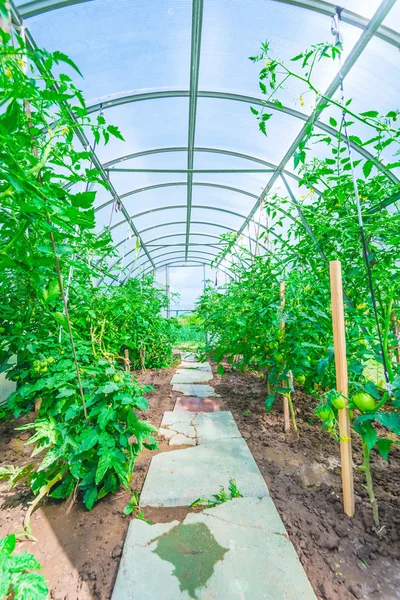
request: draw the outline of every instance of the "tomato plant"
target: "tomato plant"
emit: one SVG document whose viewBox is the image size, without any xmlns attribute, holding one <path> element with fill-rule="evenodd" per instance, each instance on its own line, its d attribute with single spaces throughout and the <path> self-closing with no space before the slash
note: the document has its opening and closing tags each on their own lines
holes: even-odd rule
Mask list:
<svg viewBox="0 0 400 600">
<path fill-rule="evenodd" d="M 397 157 L 400 132 L 397 123 L 397 109 L 381 115 L 375 110 L 359 114 L 349 98 L 344 104 L 318 90 L 313 80 L 314 67 L 321 62 L 336 59 L 341 52 L 341 45 L 319 43 L 296 56 L 287 64 L 273 54 L 269 44 L 265 43 L 253 61 L 262 63 L 259 78 L 260 89 L 266 101 L 261 109 L 252 108 L 262 134 L 267 136 L 269 120 L 274 117 L 268 106 L 283 107 L 280 95 L 283 89 L 300 83 L 305 89 L 299 101 L 304 104 L 305 93 L 310 95 L 316 108 L 315 116 L 330 108 L 330 134 L 319 133 L 312 118 L 307 125 L 305 137 L 294 154 L 294 164 L 303 193 L 301 197 L 276 191 L 266 194 L 264 207 L 267 218 L 261 239 L 267 242 L 269 252 L 254 257 L 236 235 L 224 236 L 218 261 L 231 254 L 234 279 L 220 289 L 207 288 L 199 302 L 199 311 L 211 336 L 207 350 L 217 361 L 228 360 L 237 368 L 257 370 L 265 374 L 269 385 L 265 404 L 270 411 L 278 391 L 288 396 L 287 378 L 292 374 L 295 381 L 315 397 L 316 414 L 327 431 L 338 437 L 338 410 L 349 407 L 354 430 L 362 437 L 364 470 L 376 525 L 379 521 L 371 478 L 370 455 L 375 447 L 385 459 L 400 433 L 400 374 L 396 328 L 400 282 L 400 268 L 397 258 L 400 241 L 400 212 L 381 208 L 393 204 L 398 188 L 388 173 L 400 165 Z M 349 377 L 349 399 L 342 397 L 336 391 L 330 297 L 329 261 L 341 260 L 345 295 L 346 336 Z M 360 233 L 358 206 L 352 174 L 354 170 L 364 222 L 367 251 L 365 255 Z M 353 145 L 370 149 L 370 158 L 363 158 L 361 152 L 352 163 L 346 140 L 347 128 Z M 372 300 L 366 260 L 369 264 L 376 303 L 376 312 Z M 281 281 L 285 281 L 285 307 L 281 307 L 279 290 Z M 315 158 L 314 147 L 325 145 L 325 158 Z M 363 139 L 350 132 L 360 124 L 367 137 Z M 393 148 L 393 159 L 387 159 L 389 148 Z M 285 236 L 275 234 L 278 229 L 286 231 Z M 377 323 L 381 332 L 382 344 L 378 336 Z M 386 364 L 388 381 L 384 381 Z"/>
</svg>

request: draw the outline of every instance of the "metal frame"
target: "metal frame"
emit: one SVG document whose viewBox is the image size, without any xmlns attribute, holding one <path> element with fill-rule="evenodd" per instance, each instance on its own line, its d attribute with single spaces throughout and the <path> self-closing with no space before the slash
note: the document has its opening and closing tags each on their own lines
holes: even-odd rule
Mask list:
<svg viewBox="0 0 400 600">
<path fill-rule="evenodd" d="M 193 176 L 194 152 L 195 133 L 197 108 L 198 86 L 200 58 L 202 27 L 203 11 L 204 5 L 203 0 L 192 0 L 192 22 L 191 45 L 190 80 L 189 112 L 188 135 L 188 150 L 187 165 L 188 169 L 187 178 L 187 206 L 186 229 L 186 250 L 185 257 L 187 260 L 190 233 L 191 217 L 193 186 Z"/>
<path fill-rule="evenodd" d="M 19 6 L 19 12 L 23 18 L 27 18 L 62 8 L 91 1 L 92 0 L 28 0 Z M 322 0 L 274 0 L 274 1 L 295 6 L 329 16 L 335 15 L 336 4 Z M 358 28 L 365 29 L 368 24 L 368 19 L 348 9 L 344 9 L 342 13 L 342 20 L 347 23 Z M 393 30 L 381 24 L 374 35 L 388 43 L 396 46 L 400 46 L 400 35 Z"/>
<path fill-rule="evenodd" d="M 338 90 L 340 83 L 340 77 L 345 78 L 359 58 L 373 36 L 375 32 L 387 15 L 397 0 L 382 0 L 382 2 L 369 22 L 368 25 L 350 52 L 342 67 L 341 74 L 337 73 L 325 93 L 325 97 L 330 98 Z M 316 124 L 321 113 L 319 107 L 327 101 L 321 97 L 314 110 L 307 119 L 305 124 L 295 138 L 280 163 L 277 169 L 268 182 L 265 188 L 246 219 L 238 231 L 238 236 L 242 233 L 255 214 L 257 210 L 291 158 L 292 158 L 300 143 L 306 137 L 308 127 L 312 124 Z"/>
<path fill-rule="evenodd" d="M 190 91 L 186 90 L 168 90 L 162 89 L 148 92 L 135 91 L 131 92 L 125 92 L 107 100 L 103 98 L 96 99 L 94 103 L 88 106 L 88 113 L 95 112 L 133 102 L 176 97 L 190 97 Z M 225 92 L 209 91 L 198 91 L 197 98 L 209 98 L 242 102 L 253 105 L 262 106 L 266 107 L 270 110 L 283 113 L 298 119 L 306 123 L 305 128 L 314 118 L 314 112 L 310 115 L 285 106 L 278 108 L 274 103 L 265 101 L 261 98 L 238 94 Z M 367 160 L 371 160 L 377 168 L 396 184 L 400 184 L 400 180 L 393 174 L 387 171 L 383 165 L 371 154 L 364 148 L 354 142 L 350 141 L 351 147 Z M 338 132 L 329 125 L 321 121 L 316 120 L 313 124 L 317 128 L 330 135 L 338 136 Z M 386 2 L 394 2 L 397 0 L 383 0 Z M 340 138 L 345 141 L 343 133 Z M 346 65 L 351 55 L 351 52 L 345 64 Z M 357 42 L 353 49 L 354 50 L 359 42 Z"/>
<path fill-rule="evenodd" d="M 178 250 L 176 251 L 170 252 L 154 257 L 154 260 L 158 259 L 162 259 L 167 256 L 176 255 L 178 254 L 184 257 L 186 251 Z M 212 256 L 216 259 L 217 255 L 208 252 L 195 250 L 196 251 L 189 251 L 190 256 Z M 147 268 L 151 265 L 145 263 L 149 261 L 146 261 L 140 264 L 139 264 L 132 270 L 130 274 L 133 275 L 137 273 L 141 268 Z M 135 260 L 132 260 L 125 268 L 128 269 L 133 263 L 134 265 Z M 235 264 L 230 260 L 227 260 L 230 266 Z M 231 268 L 227 266 L 226 268 Z"/>
<path fill-rule="evenodd" d="M 316 109 L 310 115 L 285 107 L 279 108 L 274 104 L 250 96 L 213 91 L 198 91 L 203 9 L 203 0 L 192 0 L 192 27 L 190 73 L 190 90 L 160 90 L 129 92 L 98 100 L 89 107 L 89 112 L 112 107 L 135 101 L 175 97 L 189 97 L 188 148 L 171 149 L 173 148 L 155 149 L 119 158 L 102 165 L 84 132 L 78 127 L 77 134 L 80 142 L 91 153 L 93 166 L 98 169 L 113 198 L 96 210 L 116 202 L 121 208 L 125 221 L 114 225 L 111 229 L 127 222 L 140 243 L 142 249 L 151 265 L 155 266 L 149 250 L 141 238 L 141 233 L 163 226 L 179 224 L 186 224 L 186 229 L 185 236 L 185 259 L 187 259 L 190 245 L 193 185 L 208 185 L 244 194 L 257 199 L 247 218 L 238 214 L 244 221 L 237 233 L 239 238 L 250 223 L 259 207 L 276 181 L 281 178 L 287 189 L 291 200 L 297 208 L 300 220 L 312 238 L 316 241 L 308 225 L 284 176 L 297 177 L 285 168 L 300 143 L 306 135 L 308 126 L 312 123 L 318 128 L 331 135 L 338 135 L 335 129 L 318 120 L 321 114 L 318 109 L 325 100 L 320 99 Z M 255 157 L 226 150 L 210 149 L 198 149 L 198 151 L 218 152 L 252 160 L 265 165 L 267 169 L 246 169 L 196 170 L 192 167 L 194 163 L 197 102 L 200 97 L 246 102 L 250 104 L 267 106 L 272 110 L 284 113 L 305 123 L 278 165 L 271 165 Z M 139 232 L 132 220 L 138 216 L 130 216 L 121 199 L 140 192 L 170 185 L 187 185 L 186 221 L 169 223 L 151 227 Z M 370 21 L 347 9 L 342 12 L 342 20 L 354 26 L 361 28 L 363 32 L 351 51 L 343 65 L 343 78 L 347 75 L 362 53 L 373 36 L 379 37 L 390 44 L 400 47 L 400 34 L 383 25 L 383 21 L 397 0 L 383 0 Z M 270 166 L 273 172 L 260 197 L 245 191 L 219 184 L 193 182 L 193 172 L 222 172 L 226 173 L 253 172 L 268 172 Z M 186 182 L 168 183 L 151 186 L 119 195 L 108 178 L 111 171 L 138 172 L 184 172 L 187 176 Z M 124 169 L 119 167 L 109 168 L 125 160 L 147 154 L 180 150 L 187 151 L 187 169 L 175 170 L 163 169 Z M 25 18 L 52 10 L 84 2 L 89 0 L 30 0 L 25 2 L 17 9 L 13 0 L 10 0 L 13 22 L 20 28 L 23 24 L 21 16 Z M 337 11 L 335 5 L 323 0 L 274 0 L 331 16 Z M 352 146 L 360 155 L 369 160 L 395 184 L 400 185 L 399 179 L 389 171 L 366 150 L 352 142 Z M 338 73 L 326 91 L 325 96 L 332 97 L 339 85 Z M 27 44 L 33 50 L 38 49 L 28 29 L 24 23 Z M 233 231 L 227 227 L 202 221 L 192 223 L 211 225 Z M 232 210 L 219 209 L 223 212 L 235 214 Z M 273 234 L 283 243 L 287 243 L 279 235 Z M 279 209 L 284 215 L 292 216 Z"/>
<path fill-rule="evenodd" d="M 194 260 L 190 260 L 191 264 L 178 264 L 184 262 L 182 259 L 178 259 L 164 264 L 163 262 L 157 264 L 156 268 L 162 268 L 165 266 L 175 266 L 176 268 L 181 267 L 183 268 L 195 266 L 210 266 L 208 262 L 204 262 L 199 260 L 198 261 Z M 219 267 L 218 270 L 222 272 L 232 279 L 234 276 L 232 275 L 223 268 Z M 147 268 L 143 271 L 143 275 L 148 274 L 152 267 L 145 267 Z"/>
</svg>

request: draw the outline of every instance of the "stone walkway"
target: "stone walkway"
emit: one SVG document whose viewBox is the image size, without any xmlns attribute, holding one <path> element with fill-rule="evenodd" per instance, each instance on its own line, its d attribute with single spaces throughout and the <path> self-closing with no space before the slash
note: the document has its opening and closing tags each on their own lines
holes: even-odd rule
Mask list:
<svg viewBox="0 0 400 600">
<path fill-rule="evenodd" d="M 183 522 L 175 521 L 151 525 L 137 519 L 131 520 L 113 594 L 112 600 L 317 600 L 279 516 L 257 465 L 230 412 L 221 411 L 214 389 L 207 382 L 213 378 L 209 363 L 196 363 L 193 355 L 185 355 L 171 382 L 173 388 L 190 398 L 179 398 L 173 412 L 165 412 L 159 433 L 172 446 L 177 446 L 178 450 L 158 454 L 153 457 L 140 498 L 141 507 L 186 507 L 199 498 L 210 499 L 223 487 L 226 491 L 233 477 L 242 496 L 205 510 L 188 514 Z"/>
</svg>

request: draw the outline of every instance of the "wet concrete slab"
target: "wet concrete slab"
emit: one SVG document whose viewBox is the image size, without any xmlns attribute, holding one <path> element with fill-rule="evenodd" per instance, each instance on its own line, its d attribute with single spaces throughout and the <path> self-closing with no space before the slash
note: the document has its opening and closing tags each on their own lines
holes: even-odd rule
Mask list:
<svg viewBox="0 0 400 600">
<path fill-rule="evenodd" d="M 213 375 L 211 371 L 202 370 L 194 369 L 178 369 L 171 379 L 171 385 L 179 384 L 183 384 L 204 383 L 209 381 L 213 379 Z"/>
<path fill-rule="evenodd" d="M 174 412 L 216 412 L 220 411 L 220 401 L 210 398 L 201 398 L 193 396 L 188 396 L 190 397 L 177 398 L 177 400 L 174 408 Z"/>
<path fill-rule="evenodd" d="M 193 396 L 201 398 L 211 397 L 219 395 L 215 391 L 213 387 L 207 384 L 201 384 L 181 383 L 177 383 L 172 386 L 173 391 L 179 392 L 185 396 Z"/>
<path fill-rule="evenodd" d="M 168 440 L 173 440 L 172 445 L 179 445 L 175 436 L 180 433 L 181 444 L 184 445 L 188 439 L 195 440 L 195 444 L 199 445 L 219 440 L 241 438 L 241 435 L 231 413 L 227 411 L 222 412 L 202 413 L 184 412 L 166 411 L 164 415 L 159 432 L 161 436 Z"/>
<path fill-rule="evenodd" d="M 314 593 L 272 501 L 269 497 L 257 498 L 238 498 L 199 513 L 188 514 L 184 521 L 150 525 L 143 521 L 135 520 L 130 524 L 112 600 L 191 600 L 317 600 Z"/>
<path fill-rule="evenodd" d="M 253 457 L 245 441 L 241 438 L 233 438 L 214 441 L 206 441 L 194 447 L 159 454 L 153 457 L 140 497 L 141 506 L 165 507 L 180 506 L 188 506 L 200 497 L 207 499 L 218 493 L 221 487 L 228 489 L 231 477 L 235 479 L 239 490 L 245 497 L 262 497 L 268 495 L 268 489 Z"/>
<path fill-rule="evenodd" d="M 179 372 L 183 369 L 193 369 L 211 372 L 212 370 L 210 364 L 206 362 L 204 363 L 200 362 L 182 361 L 178 368 L 177 372 Z"/>
</svg>

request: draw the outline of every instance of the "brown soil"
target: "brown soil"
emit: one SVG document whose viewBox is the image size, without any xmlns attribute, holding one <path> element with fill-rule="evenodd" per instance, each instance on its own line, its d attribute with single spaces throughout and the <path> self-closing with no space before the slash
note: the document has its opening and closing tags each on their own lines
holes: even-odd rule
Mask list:
<svg viewBox="0 0 400 600">
<path fill-rule="evenodd" d="M 223 378 L 216 374 L 212 382 L 221 398 L 221 409 L 231 411 L 256 460 L 295 548 L 319 599 L 324 600 L 394 600 L 400 597 L 400 451 L 394 452 L 387 464 L 376 455 L 373 464 L 375 489 L 379 504 L 382 529 L 377 533 L 374 529 L 367 492 L 362 488 L 362 473 L 355 470 L 356 514 L 352 520 L 345 516 L 342 509 L 338 443 L 321 430 L 312 413 L 314 400 L 297 390 L 295 400 L 298 414 L 299 438 L 283 433 L 281 407 L 277 403 L 270 414 L 264 410 L 265 384 L 257 375 L 226 372 Z M 109 600 L 116 575 L 130 517 L 125 517 L 122 512 L 130 498 L 127 492 L 122 491 L 98 503 L 89 513 L 79 500 L 67 515 L 64 502 L 49 501 L 33 515 L 32 528 L 38 542 L 20 541 L 18 549 L 32 551 L 43 565 L 43 571 L 50 582 L 51 598 L 55 600 Z M 140 383 L 154 385 L 156 392 L 149 395 L 150 410 L 141 415 L 159 427 L 164 411 L 172 409 L 179 394 L 171 392 L 169 382 L 175 368 L 159 371 L 151 370 L 139 375 Z M 20 530 L 31 493 L 21 485 L 9 493 L 5 484 L 0 482 L 0 537 Z M 27 434 L 13 429 L 27 420 L 21 419 L 17 422 L 0 425 L 0 448 L 1 464 L 23 464 L 29 459 L 30 447 L 24 446 Z M 145 518 L 154 522 L 182 521 L 190 509 L 183 507 L 168 509 L 146 509 Z M 138 459 L 132 481 L 132 490 L 141 490 L 153 453 L 145 450 Z M 354 440 L 354 459 L 357 464 L 362 463 L 359 442 Z M 159 451 L 172 451 L 164 442 Z"/>
<path fill-rule="evenodd" d="M 351 520 L 343 512 L 342 505 L 339 445 L 330 435 L 322 431 L 313 414 L 314 399 L 297 390 L 294 399 L 298 414 L 299 440 L 292 434 L 283 434 L 283 417 L 280 404 L 276 403 L 271 413 L 267 413 L 264 407 L 266 393 L 265 382 L 254 374 L 228 373 L 223 378 L 215 374 L 214 386 L 222 401 L 221 409 L 231 411 L 243 436 L 246 440 L 264 477 L 274 501 L 318 598 L 325 600 L 353 600 L 358 597 L 367 600 L 394 600 L 400 597 L 400 449 L 395 449 L 387 463 L 375 454 L 372 466 L 381 522 L 380 532 L 375 531 L 367 492 L 363 487 L 363 473 L 355 469 L 356 514 Z M 353 442 L 354 460 L 358 466 L 362 462 L 360 445 L 357 437 Z"/>
<path fill-rule="evenodd" d="M 131 517 L 123 515 L 123 508 L 129 503 L 130 495 L 127 491 L 121 490 L 114 495 L 104 498 L 89 513 L 79 499 L 67 515 L 65 502 L 49 500 L 34 513 L 31 524 L 37 542 L 22 540 L 18 545 L 17 551 L 27 550 L 35 555 L 42 565 L 44 574 L 49 582 L 50 598 L 54 600 L 109 600 L 117 572 L 123 544 Z M 165 411 L 173 409 L 178 394 L 172 391 L 169 383 L 176 367 L 159 371 L 153 370 L 137 374 L 140 383 L 153 385 L 157 390 L 148 394 L 150 409 L 139 415 L 158 427 Z M 0 537 L 21 531 L 28 501 L 32 498 L 30 491 L 21 484 L 9 492 L 5 482 L 0 482 Z M 14 428 L 28 421 L 26 417 L 10 423 L 0 424 L 0 447 L 1 465 L 21 465 L 28 462 L 32 448 L 23 444 L 29 436 L 26 432 L 16 432 Z M 138 458 L 131 484 L 131 490 L 141 490 L 151 459 L 155 453 L 146 450 Z M 160 515 L 160 519 L 171 520 L 179 517 L 180 515 Z M 171 449 L 164 442 L 160 447 L 160 451 Z"/>
</svg>

